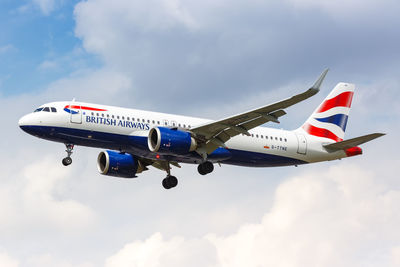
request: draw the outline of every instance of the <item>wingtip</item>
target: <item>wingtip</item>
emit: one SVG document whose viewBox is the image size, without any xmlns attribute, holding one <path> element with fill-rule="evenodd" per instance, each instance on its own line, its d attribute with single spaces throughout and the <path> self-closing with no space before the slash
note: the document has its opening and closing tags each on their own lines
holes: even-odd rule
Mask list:
<svg viewBox="0 0 400 267">
<path fill-rule="evenodd" d="M 326 76 L 329 70 L 329 68 L 325 69 L 317 80 L 311 88 L 312 89 L 316 91 L 317 93 L 320 89 L 320 87 Z"/>
</svg>

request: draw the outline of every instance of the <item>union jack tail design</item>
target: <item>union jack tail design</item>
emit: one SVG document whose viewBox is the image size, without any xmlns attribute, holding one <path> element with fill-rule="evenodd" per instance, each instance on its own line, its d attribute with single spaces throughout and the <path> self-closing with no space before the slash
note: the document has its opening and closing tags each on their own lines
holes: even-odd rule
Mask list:
<svg viewBox="0 0 400 267">
<path fill-rule="evenodd" d="M 301 127 L 306 133 L 310 135 L 329 139 L 338 142 L 344 140 L 345 131 L 355 87 L 355 84 L 343 83 L 338 83 L 336 86 L 327 97 Z"/>
</svg>

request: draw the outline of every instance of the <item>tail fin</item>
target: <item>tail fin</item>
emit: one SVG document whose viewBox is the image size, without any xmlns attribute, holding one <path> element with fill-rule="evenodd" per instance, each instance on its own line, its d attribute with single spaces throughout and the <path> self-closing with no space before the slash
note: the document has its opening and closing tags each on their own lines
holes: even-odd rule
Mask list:
<svg viewBox="0 0 400 267">
<path fill-rule="evenodd" d="M 342 141 L 344 138 L 347 122 L 350 110 L 355 87 L 355 84 L 343 83 L 338 83 L 332 91 L 302 126 L 301 129 L 310 135 L 330 139 L 336 142 Z"/>
</svg>

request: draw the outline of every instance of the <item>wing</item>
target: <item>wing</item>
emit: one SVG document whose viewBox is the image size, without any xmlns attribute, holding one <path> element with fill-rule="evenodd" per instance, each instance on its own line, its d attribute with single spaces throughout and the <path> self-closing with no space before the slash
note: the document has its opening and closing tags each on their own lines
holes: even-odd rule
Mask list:
<svg viewBox="0 0 400 267">
<path fill-rule="evenodd" d="M 271 121 L 279 124 L 278 118 L 286 114 L 284 109 L 305 100 L 319 92 L 319 89 L 329 69 L 326 69 L 320 76 L 311 88 L 304 92 L 293 96 L 287 99 L 243 113 L 217 121 L 192 128 L 191 131 L 201 143 L 200 147 L 198 148 L 197 152 L 205 156 L 204 153 L 209 154 L 219 147 L 225 147 L 225 143 L 231 138 L 240 134 L 250 135 L 248 131 L 251 129 Z"/>
</svg>

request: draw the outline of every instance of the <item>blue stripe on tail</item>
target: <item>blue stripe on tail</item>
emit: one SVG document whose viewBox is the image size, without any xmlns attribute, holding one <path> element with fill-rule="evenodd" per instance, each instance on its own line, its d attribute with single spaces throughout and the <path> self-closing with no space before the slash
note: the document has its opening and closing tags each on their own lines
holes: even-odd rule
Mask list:
<svg viewBox="0 0 400 267">
<path fill-rule="evenodd" d="M 317 120 L 321 122 L 330 123 L 334 124 L 338 126 L 344 131 L 345 131 L 347 123 L 348 117 L 347 115 L 343 114 L 336 114 L 334 115 L 329 117 L 323 118 L 314 118 Z"/>
</svg>

